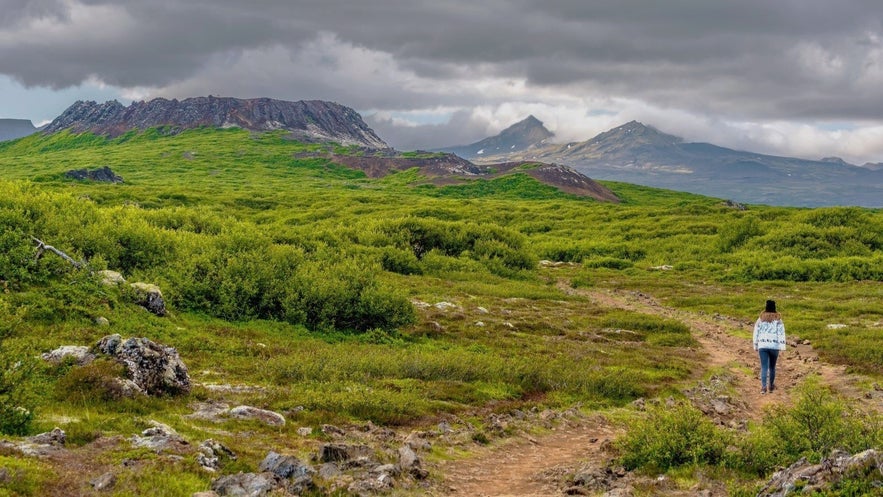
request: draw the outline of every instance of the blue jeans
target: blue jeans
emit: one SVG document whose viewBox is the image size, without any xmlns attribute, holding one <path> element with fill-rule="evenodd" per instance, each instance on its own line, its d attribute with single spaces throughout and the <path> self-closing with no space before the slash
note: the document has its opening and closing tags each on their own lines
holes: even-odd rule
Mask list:
<svg viewBox="0 0 883 497">
<path fill-rule="evenodd" d="M 774 387 L 776 362 L 779 354 L 779 350 L 762 348 L 758 350 L 761 366 L 761 382 L 762 388 L 766 389 L 768 385 L 771 390 Z M 769 383 L 767 383 L 767 378 L 769 375 Z"/>
</svg>

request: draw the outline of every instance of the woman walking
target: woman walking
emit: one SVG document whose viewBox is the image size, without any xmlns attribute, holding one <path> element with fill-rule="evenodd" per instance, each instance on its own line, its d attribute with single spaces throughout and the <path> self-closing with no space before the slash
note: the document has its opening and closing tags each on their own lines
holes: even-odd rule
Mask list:
<svg viewBox="0 0 883 497">
<path fill-rule="evenodd" d="M 759 354 L 761 369 L 761 395 L 775 390 L 775 371 L 779 352 L 785 349 L 785 330 L 781 315 L 777 312 L 775 301 L 767 300 L 764 312 L 761 313 L 754 326 L 753 341 L 754 348 Z"/>
</svg>

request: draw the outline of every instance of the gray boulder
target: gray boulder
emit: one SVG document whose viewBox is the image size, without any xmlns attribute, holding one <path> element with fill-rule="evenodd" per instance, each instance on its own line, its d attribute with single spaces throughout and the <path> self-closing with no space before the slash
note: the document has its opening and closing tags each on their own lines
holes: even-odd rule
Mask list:
<svg viewBox="0 0 883 497">
<path fill-rule="evenodd" d="M 96 345 L 96 350 L 112 357 L 126 367 L 126 374 L 142 391 L 150 395 L 172 395 L 189 393 L 191 389 L 191 383 L 187 368 L 174 348 L 162 346 L 146 338 L 130 338 L 123 341 L 119 334 L 105 336 Z"/>
<path fill-rule="evenodd" d="M 91 353 L 89 347 L 82 346 L 64 345 L 41 355 L 42 359 L 53 364 L 59 364 L 68 357 L 72 358 L 79 365 L 84 365 L 94 360 L 95 355 Z"/>
<path fill-rule="evenodd" d="M 273 411 L 265 410 L 250 406 L 243 405 L 232 408 L 228 413 L 228 415 L 235 418 L 244 419 L 252 419 L 268 425 L 280 427 L 286 424 L 285 418 L 280 414 Z"/>
<path fill-rule="evenodd" d="M 207 439 L 200 444 L 197 448 L 197 452 L 196 459 L 198 464 L 207 471 L 214 472 L 220 469 L 222 460 L 236 460 L 236 455 L 230 449 L 219 442 L 212 439 Z"/>
<path fill-rule="evenodd" d="M 362 445 L 334 444 L 324 444 L 320 446 L 317 458 L 319 462 L 324 463 L 332 462 L 339 463 L 345 463 L 346 466 L 355 467 L 371 461 L 373 455 L 373 451 L 370 447 Z"/>
<path fill-rule="evenodd" d="M 758 493 L 758 497 L 783 497 L 799 487 L 801 492 L 808 494 L 817 492 L 823 494 L 844 477 L 870 478 L 874 480 L 883 480 L 883 454 L 874 449 L 870 449 L 854 455 L 841 451 L 835 451 L 828 457 L 824 459 L 818 464 L 809 464 L 806 459 L 802 458 L 787 468 L 774 474 L 765 487 Z"/>
<path fill-rule="evenodd" d="M 101 284 L 108 286 L 115 286 L 126 282 L 125 278 L 119 272 L 111 270 L 101 270 L 96 273 L 100 278 Z"/>
<path fill-rule="evenodd" d="M 288 492 L 298 495 L 305 491 L 314 487 L 313 476 L 316 472 L 312 467 L 302 462 L 297 457 L 281 455 L 275 452 L 271 451 L 259 465 L 259 470 L 266 473 L 267 472 L 271 473 L 280 479 L 283 483 Z"/>
<path fill-rule="evenodd" d="M 274 474 L 267 472 L 265 473 L 240 473 L 233 475 L 226 475 L 218 478 L 212 482 L 211 489 L 220 496 L 249 497 L 263 497 L 280 488 L 280 484 Z"/>
</svg>

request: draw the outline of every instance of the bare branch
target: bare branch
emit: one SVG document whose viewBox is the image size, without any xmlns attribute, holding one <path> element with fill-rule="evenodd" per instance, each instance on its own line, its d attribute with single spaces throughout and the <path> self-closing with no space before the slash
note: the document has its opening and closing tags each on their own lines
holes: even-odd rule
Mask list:
<svg viewBox="0 0 883 497">
<path fill-rule="evenodd" d="M 84 263 L 75 260 L 63 251 L 59 250 L 52 246 L 48 245 L 38 238 L 31 236 L 31 237 L 37 244 L 37 253 L 36 258 L 38 261 L 47 250 L 56 254 L 71 264 L 76 268 L 79 269 L 83 267 Z"/>
</svg>

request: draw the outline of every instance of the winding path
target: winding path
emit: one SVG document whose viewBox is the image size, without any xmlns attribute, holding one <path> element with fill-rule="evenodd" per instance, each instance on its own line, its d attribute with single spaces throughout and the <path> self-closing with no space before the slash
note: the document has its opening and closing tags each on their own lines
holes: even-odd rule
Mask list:
<svg viewBox="0 0 883 497">
<path fill-rule="evenodd" d="M 440 490 L 434 491 L 432 495 L 487 497 L 528 496 L 561 496 L 560 477 L 579 466 L 601 467 L 607 462 L 603 446 L 617 435 L 616 429 L 598 416 L 563 423 L 548 434 L 540 437 L 517 437 L 477 451 L 470 457 L 442 463 L 438 470 L 446 476 Z M 749 339 L 734 336 L 733 332 L 739 330 L 751 331 L 751 324 L 728 317 L 686 311 L 664 306 L 648 295 L 639 292 L 573 289 L 566 281 L 560 280 L 557 287 L 568 294 L 582 296 L 603 307 L 627 310 L 679 320 L 689 326 L 705 354 L 707 368 L 725 368 L 736 376 L 733 384 L 745 417 L 758 419 L 766 406 L 775 403 L 790 403 L 790 389 L 808 375 L 818 374 L 823 382 L 849 398 L 862 399 L 856 378 L 846 373 L 844 368 L 820 362 L 809 344 L 793 344 L 781 355 L 777 369 L 777 391 L 764 395 L 760 394 L 758 361 Z M 698 371 L 695 380 L 699 380 L 706 371 Z"/>
</svg>

